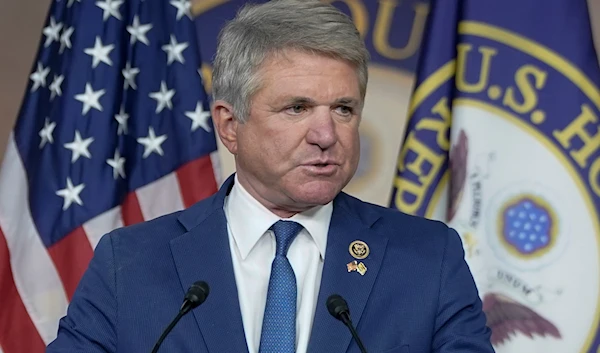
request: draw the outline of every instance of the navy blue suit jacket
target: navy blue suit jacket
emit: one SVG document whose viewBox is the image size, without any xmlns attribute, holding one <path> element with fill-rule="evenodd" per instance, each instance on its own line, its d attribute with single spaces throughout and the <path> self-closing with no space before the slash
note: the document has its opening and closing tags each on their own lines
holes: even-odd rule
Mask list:
<svg viewBox="0 0 600 353">
<path fill-rule="evenodd" d="M 345 297 L 358 332 L 370 353 L 475 353 L 494 352 L 490 342 L 490 334 L 472 276 L 463 258 L 464 254 L 459 235 L 442 223 L 415 217 L 364 202 L 342 193 L 336 197 L 328 238 L 321 286 L 308 351 L 312 353 L 329 353 L 360 352 L 347 328 L 328 313 L 325 302 L 329 295 L 337 293 Z M 233 183 L 231 176 L 215 195 L 194 205 L 189 209 L 136 225 L 116 230 L 104 236 L 96 247 L 94 256 L 73 297 L 66 316 L 60 321 L 57 339 L 48 346 L 47 352 L 121 352 L 125 353 L 150 352 L 155 342 L 180 308 L 185 292 L 193 282 L 204 279 L 210 286 L 210 294 L 205 303 L 184 317 L 165 340 L 159 352 L 238 353 L 247 352 L 227 233 L 226 218 L 223 210 L 224 200 Z M 349 243 L 358 239 L 366 242 L 371 250 L 369 256 L 362 261 L 367 267 L 367 273 L 348 272 L 346 264 L 354 260 L 349 251 Z"/>
</svg>

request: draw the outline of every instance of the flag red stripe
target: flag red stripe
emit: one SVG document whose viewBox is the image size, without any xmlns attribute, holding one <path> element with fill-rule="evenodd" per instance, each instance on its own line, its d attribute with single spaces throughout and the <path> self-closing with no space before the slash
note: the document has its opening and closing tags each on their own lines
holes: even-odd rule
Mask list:
<svg viewBox="0 0 600 353">
<path fill-rule="evenodd" d="M 45 348 L 44 343 L 29 316 L 16 288 L 11 269 L 10 256 L 5 236 L 0 228 L 0 303 L 2 314 L 0 317 L 0 345 L 5 353 L 39 352 L 43 352 Z"/>
<path fill-rule="evenodd" d="M 49 254 L 56 267 L 57 271 L 65 289 L 67 296 L 70 301 L 80 280 L 88 266 L 89 262 L 93 255 L 93 250 L 82 227 L 78 227 L 65 237 L 53 245 L 48 250 Z"/>
<path fill-rule="evenodd" d="M 127 226 L 143 222 L 144 218 L 140 206 L 139 201 L 135 192 L 130 192 L 125 198 L 122 204 L 122 211 L 123 225 Z"/>
<path fill-rule="evenodd" d="M 215 178 L 210 155 L 197 159 L 186 164 L 179 168 L 176 172 L 181 191 L 184 207 L 187 208 L 197 202 L 214 194 L 217 190 L 217 184 Z"/>
</svg>

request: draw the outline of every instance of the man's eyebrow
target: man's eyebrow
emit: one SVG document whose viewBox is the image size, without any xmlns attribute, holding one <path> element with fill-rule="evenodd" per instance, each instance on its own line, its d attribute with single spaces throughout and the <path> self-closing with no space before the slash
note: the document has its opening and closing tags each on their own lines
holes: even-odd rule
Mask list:
<svg viewBox="0 0 600 353">
<path fill-rule="evenodd" d="M 286 97 L 282 100 L 288 104 L 290 103 L 299 104 L 305 104 L 314 105 L 317 103 L 312 99 L 307 97 L 299 96 L 289 96 L 291 97 Z"/>
<path fill-rule="evenodd" d="M 344 97 L 336 100 L 335 103 L 336 104 L 350 105 L 357 106 L 359 105 L 359 101 L 357 99 L 350 97 Z"/>
<path fill-rule="evenodd" d="M 283 99 L 287 104 L 300 104 L 317 105 L 316 101 L 308 97 L 298 96 L 290 96 Z M 332 104 L 338 105 L 340 104 L 357 106 L 361 103 L 357 99 L 350 97 L 343 97 L 335 100 Z"/>
</svg>

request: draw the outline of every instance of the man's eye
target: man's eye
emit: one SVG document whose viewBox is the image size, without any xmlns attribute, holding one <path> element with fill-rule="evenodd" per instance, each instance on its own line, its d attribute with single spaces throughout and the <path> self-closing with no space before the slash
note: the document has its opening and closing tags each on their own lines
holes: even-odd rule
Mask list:
<svg viewBox="0 0 600 353">
<path fill-rule="evenodd" d="M 348 116 L 353 114 L 353 108 L 348 106 L 338 106 L 336 110 L 338 113 L 339 114 L 343 116 Z"/>
<path fill-rule="evenodd" d="M 285 110 L 289 113 L 294 114 L 300 114 L 306 110 L 306 108 L 302 105 L 294 105 L 289 107 Z"/>
</svg>

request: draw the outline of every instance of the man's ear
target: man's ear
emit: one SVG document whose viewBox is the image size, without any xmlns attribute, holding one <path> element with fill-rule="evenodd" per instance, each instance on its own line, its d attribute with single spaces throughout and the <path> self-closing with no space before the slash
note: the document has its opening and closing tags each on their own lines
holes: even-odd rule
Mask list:
<svg viewBox="0 0 600 353">
<path fill-rule="evenodd" d="M 238 122 L 234 115 L 233 108 L 229 103 L 221 100 L 218 100 L 213 103 L 212 112 L 213 122 L 220 139 L 223 144 L 233 155 L 237 155 L 237 132 Z"/>
</svg>

